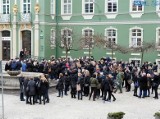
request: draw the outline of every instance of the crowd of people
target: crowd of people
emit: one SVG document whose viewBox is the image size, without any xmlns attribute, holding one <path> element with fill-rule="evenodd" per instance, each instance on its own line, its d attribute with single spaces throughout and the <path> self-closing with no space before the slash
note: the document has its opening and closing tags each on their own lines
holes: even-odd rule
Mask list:
<svg viewBox="0 0 160 119">
<path fill-rule="evenodd" d="M 154 98 L 158 100 L 158 87 L 160 83 L 160 76 L 157 70 L 157 66 L 155 62 L 154 63 L 144 62 L 140 68 L 136 66 L 134 62 L 129 63 L 121 61 L 116 61 L 118 62 L 113 61 L 109 58 L 102 58 L 98 61 L 94 60 L 94 58 L 88 59 L 87 58 L 83 59 L 83 58 L 71 60 L 71 59 L 60 58 L 58 59 L 53 58 L 50 60 L 43 60 L 39 62 L 35 59 L 31 59 L 23 60 L 19 59 L 15 60 L 11 60 L 6 63 L 5 70 L 19 70 L 31 72 L 40 72 L 44 74 L 43 76 L 31 78 L 29 79 L 23 77 L 20 84 L 23 84 L 25 88 L 26 103 L 30 103 L 33 102 L 33 105 L 38 99 L 41 104 L 41 97 L 43 97 L 43 102 L 49 102 L 48 90 L 49 88 L 49 80 L 57 80 L 57 84 L 56 88 L 58 91 L 58 97 L 63 97 L 63 95 L 68 95 L 68 91 L 70 90 L 71 98 L 75 98 L 78 97 L 78 100 L 82 100 L 84 95 L 90 100 L 93 94 L 93 102 L 97 99 L 102 98 L 104 102 L 107 101 L 111 101 L 112 96 L 114 102 L 116 99 L 113 93 L 116 93 L 119 89 L 119 93 L 123 93 L 122 88 L 125 87 L 127 93 L 131 91 L 131 85 L 133 85 L 134 89 L 133 95 L 139 98 L 143 98 L 150 97 L 151 92 L 155 94 Z M 25 100 L 21 94 L 21 100 Z M 30 98 L 28 101 L 28 97 Z"/>
</svg>

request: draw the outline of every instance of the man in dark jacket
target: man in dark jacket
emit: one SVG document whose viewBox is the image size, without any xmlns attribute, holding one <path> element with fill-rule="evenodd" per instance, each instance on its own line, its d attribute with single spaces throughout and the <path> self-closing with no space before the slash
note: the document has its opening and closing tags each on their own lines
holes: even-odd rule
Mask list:
<svg viewBox="0 0 160 119">
<path fill-rule="evenodd" d="M 24 78 L 22 74 L 20 78 L 19 76 L 20 89 L 20 99 L 21 101 L 25 101 L 24 96 Z"/>
<path fill-rule="evenodd" d="M 142 77 L 138 80 L 140 80 L 139 83 L 140 89 L 139 98 L 141 98 L 141 95 L 142 97 L 143 98 L 144 98 L 148 95 L 146 94 L 147 92 L 147 78 L 146 73 L 142 73 Z M 142 95 L 142 91 L 143 92 L 143 96 Z"/>
<path fill-rule="evenodd" d="M 28 83 L 28 88 L 29 92 L 28 93 L 30 98 L 30 102 L 31 106 L 33 104 L 35 104 L 35 100 L 36 90 L 36 84 L 34 80 L 33 79 L 32 77 Z M 32 104 L 32 102 L 33 102 L 33 103 Z"/>
<path fill-rule="evenodd" d="M 158 89 L 160 82 L 160 75 L 156 72 L 154 72 L 154 76 L 152 85 L 155 92 L 155 96 L 152 98 L 158 99 Z"/>
<path fill-rule="evenodd" d="M 19 56 L 20 60 L 23 60 L 24 58 L 24 53 L 23 48 L 20 52 Z"/>
</svg>

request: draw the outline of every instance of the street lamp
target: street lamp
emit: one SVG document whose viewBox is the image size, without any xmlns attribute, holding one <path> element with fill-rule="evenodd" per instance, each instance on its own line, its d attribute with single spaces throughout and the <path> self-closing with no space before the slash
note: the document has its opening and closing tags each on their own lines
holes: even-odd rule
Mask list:
<svg viewBox="0 0 160 119">
<path fill-rule="evenodd" d="M 2 66 L 2 59 L 0 62 L 0 68 L 1 78 L 1 82 L 2 88 L 1 86 L 2 90 L 2 119 L 4 119 L 4 97 L 3 94 L 4 96 L 3 90 L 4 86 L 3 88 L 3 81 L 4 83 L 3 79 Z"/>
</svg>

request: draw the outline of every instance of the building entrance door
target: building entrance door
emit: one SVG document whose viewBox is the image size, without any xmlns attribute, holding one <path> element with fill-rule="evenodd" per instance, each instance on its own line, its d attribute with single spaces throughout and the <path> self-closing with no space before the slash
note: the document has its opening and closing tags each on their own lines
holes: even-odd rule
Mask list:
<svg viewBox="0 0 160 119">
<path fill-rule="evenodd" d="M 28 54 L 25 54 L 30 56 L 31 54 L 31 31 L 25 30 L 26 31 L 22 31 L 22 49 Z"/>
<path fill-rule="evenodd" d="M 2 60 L 9 60 L 10 58 L 10 41 L 2 41 Z"/>
</svg>

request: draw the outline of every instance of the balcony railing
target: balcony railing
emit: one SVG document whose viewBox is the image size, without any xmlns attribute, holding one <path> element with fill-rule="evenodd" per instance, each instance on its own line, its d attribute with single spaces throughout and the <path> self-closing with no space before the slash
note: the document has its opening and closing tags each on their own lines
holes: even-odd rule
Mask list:
<svg viewBox="0 0 160 119">
<path fill-rule="evenodd" d="M 31 22 L 31 13 L 20 13 L 20 22 Z"/>
<path fill-rule="evenodd" d="M 10 14 L 0 14 L 0 23 L 1 23 L 4 22 L 2 23 L 6 22 L 10 22 Z"/>
</svg>

